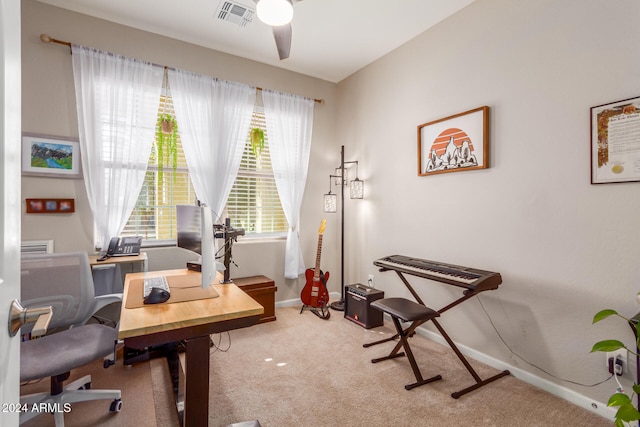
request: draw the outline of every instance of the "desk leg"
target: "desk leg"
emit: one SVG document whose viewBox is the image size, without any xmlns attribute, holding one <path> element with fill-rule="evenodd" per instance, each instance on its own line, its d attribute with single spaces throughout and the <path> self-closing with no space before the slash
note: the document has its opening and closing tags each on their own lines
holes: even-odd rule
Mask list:
<svg viewBox="0 0 640 427">
<path fill-rule="evenodd" d="M 209 385 L 210 349 L 210 336 L 205 336 L 189 339 L 185 341 L 186 375 L 184 411 L 184 427 L 200 427 L 208 425 Z"/>
</svg>

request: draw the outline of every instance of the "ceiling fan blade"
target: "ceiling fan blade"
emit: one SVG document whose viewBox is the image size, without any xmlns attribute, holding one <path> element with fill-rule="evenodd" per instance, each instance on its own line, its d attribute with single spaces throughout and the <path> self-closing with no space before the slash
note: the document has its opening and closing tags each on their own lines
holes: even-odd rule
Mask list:
<svg viewBox="0 0 640 427">
<path fill-rule="evenodd" d="M 276 26 L 272 27 L 275 40 L 280 60 L 288 58 L 290 53 L 292 34 L 292 29 L 291 24 L 287 24 L 283 26 Z"/>
</svg>

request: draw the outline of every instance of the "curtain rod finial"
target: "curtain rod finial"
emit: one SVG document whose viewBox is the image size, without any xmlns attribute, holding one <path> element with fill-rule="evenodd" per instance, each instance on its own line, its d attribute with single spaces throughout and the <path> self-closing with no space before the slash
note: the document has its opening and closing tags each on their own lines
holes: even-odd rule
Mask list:
<svg viewBox="0 0 640 427">
<path fill-rule="evenodd" d="M 70 53 L 72 53 L 72 47 L 71 43 L 62 41 L 57 39 L 53 38 L 47 34 L 41 34 L 40 36 L 40 40 L 44 43 L 55 43 L 68 46 L 70 49 Z"/>
</svg>

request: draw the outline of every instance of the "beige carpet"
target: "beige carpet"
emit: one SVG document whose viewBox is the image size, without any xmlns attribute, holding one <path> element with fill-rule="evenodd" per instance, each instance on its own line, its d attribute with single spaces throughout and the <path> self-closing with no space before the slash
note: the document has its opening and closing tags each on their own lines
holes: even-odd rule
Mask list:
<svg viewBox="0 0 640 427">
<path fill-rule="evenodd" d="M 109 412 L 111 400 L 90 401 L 73 404 L 69 413 L 65 414 L 65 427 L 86 427 L 91 426 L 114 427 L 125 426 L 148 427 L 158 426 L 153 404 L 154 398 L 151 383 L 151 371 L 148 362 L 125 368 L 121 362 L 104 370 L 102 361 L 97 361 L 77 370 L 72 371 L 71 377 L 66 384 L 87 374 L 91 375 L 92 389 L 120 389 L 122 394 L 123 407 L 120 413 Z M 48 392 L 50 386 L 48 378 L 38 382 L 21 387 L 20 395 L 38 392 Z M 32 427 L 45 427 L 54 426 L 53 416 L 46 414 L 42 414 L 22 425 Z"/>
<path fill-rule="evenodd" d="M 450 349 L 419 336 L 411 338 L 411 345 L 424 377 L 441 373 L 443 380 L 408 391 L 403 386 L 415 381 L 406 357 L 372 364 L 369 359 L 387 354 L 395 343 L 388 343 L 365 349 L 361 345 L 389 335 L 393 332 L 390 322 L 379 328 L 367 330 L 343 318 L 342 313 L 333 311 L 329 321 L 322 320 L 307 311 L 299 315 L 299 308 L 279 308 L 277 312 L 277 321 L 231 332 L 231 346 L 227 352 L 212 350 L 210 389 L 210 427 L 216 427 L 256 419 L 265 427 L 310 426 L 451 426 L 468 425 L 501 426 L 612 426 L 613 422 L 555 397 L 512 377 L 506 377 L 455 400 L 449 395 L 475 382 Z M 470 361 L 482 379 L 499 372 L 478 362 Z M 156 360 L 152 369 L 153 375 L 163 375 L 164 364 Z M 226 348 L 228 344 L 227 336 L 222 335 L 221 347 Z M 156 396 L 163 395 L 162 388 L 155 392 Z"/>
<path fill-rule="evenodd" d="M 410 339 L 412 347 L 424 377 L 441 373 L 442 380 L 406 392 L 404 385 L 415 381 L 406 357 L 374 364 L 370 363 L 371 358 L 386 355 L 394 343 L 388 343 L 365 349 L 361 345 L 392 334 L 392 324 L 371 330 L 366 330 L 342 317 L 342 313 L 333 311 L 330 321 L 321 320 L 308 311 L 299 315 L 299 308 L 277 308 L 277 321 L 213 337 L 224 350 L 232 340 L 228 351 L 212 349 L 210 387 L 210 427 L 221 427 L 236 422 L 258 419 L 263 427 L 314 426 L 451 426 L 468 425 L 491 426 L 614 426 L 612 422 L 511 377 L 505 377 L 456 400 L 449 395 L 475 382 L 450 349 L 419 336 Z M 156 426 L 169 427 L 178 425 L 166 361 L 158 358 L 150 363 L 142 363 L 126 368 L 120 363 L 105 370 L 100 361 L 72 373 L 72 379 L 90 372 L 93 377 L 93 388 L 121 388 L 123 395 L 123 410 L 117 414 L 108 413 L 109 401 L 77 403 L 65 418 L 66 426 Z M 483 379 L 498 371 L 471 359 L 471 364 Z M 31 421 L 27 426 L 53 426 L 52 417 L 46 414 Z M 21 393 L 49 388 L 46 380 L 22 388 Z"/>
</svg>

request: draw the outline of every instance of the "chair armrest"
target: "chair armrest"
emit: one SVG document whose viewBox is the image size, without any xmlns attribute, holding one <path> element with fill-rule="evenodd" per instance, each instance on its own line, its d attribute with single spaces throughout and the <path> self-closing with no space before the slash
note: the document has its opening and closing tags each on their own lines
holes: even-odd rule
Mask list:
<svg viewBox="0 0 640 427">
<path fill-rule="evenodd" d="M 116 293 L 114 294 L 108 294 L 97 296 L 95 297 L 96 303 L 93 313 L 94 314 L 106 306 L 110 304 L 118 302 L 122 302 L 123 297 L 123 293 Z"/>
</svg>

